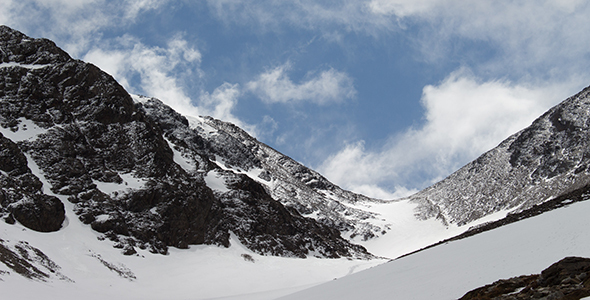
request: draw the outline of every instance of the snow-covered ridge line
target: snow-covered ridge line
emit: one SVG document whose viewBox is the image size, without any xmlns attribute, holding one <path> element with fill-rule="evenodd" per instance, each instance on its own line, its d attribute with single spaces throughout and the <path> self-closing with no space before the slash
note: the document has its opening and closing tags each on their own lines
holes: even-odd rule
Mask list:
<svg viewBox="0 0 590 300">
<path fill-rule="evenodd" d="M 263 185 L 273 197 L 285 205 L 295 208 L 302 215 L 315 219 L 338 229 L 345 235 L 351 237 L 357 237 L 360 241 L 378 237 L 387 231 L 387 224 L 381 225 L 375 225 L 375 221 L 380 218 L 377 214 L 367 211 L 367 205 L 377 203 L 387 203 L 387 201 L 374 199 L 358 194 L 343 190 L 329 181 L 316 171 L 310 169 L 261 142 L 233 124 L 205 116 L 205 123 L 218 131 L 223 133 L 249 152 L 257 162 L 254 169 L 265 170 L 261 173 L 250 172 L 249 176 Z M 241 169 L 250 170 L 251 166 L 247 168 L 241 167 Z"/>
<path fill-rule="evenodd" d="M 516 212 L 525 210 L 537 204 L 545 202 L 555 197 L 590 184 L 590 156 L 588 150 L 590 138 L 590 88 L 586 89 L 562 102 L 537 119 L 528 127 L 506 139 L 498 146 L 434 185 L 409 197 L 411 201 L 420 204 L 417 213 L 421 219 L 436 218 L 448 223 L 454 223 L 460 226 L 467 225 L 481 218 L 500 211 L 512 209 Z"/>
<path fill-rule="evenodd" d="M 51 66 L 51 64 L 23 64 L 15 62 L 3 62 L 5 63 L 0 63 L 0 68 L 6 68 L 17 67 L 29 69 L 38 69 L 45 68 Z"/>
</svg>

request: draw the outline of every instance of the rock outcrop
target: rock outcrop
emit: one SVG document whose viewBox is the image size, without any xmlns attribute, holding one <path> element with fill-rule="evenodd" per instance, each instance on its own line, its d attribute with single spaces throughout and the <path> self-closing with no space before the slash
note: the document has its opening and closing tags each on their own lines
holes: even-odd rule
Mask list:
<svg viewBox="0 0 590 300">
<path fill-rule="evenodd" d="M 586 88 L 548 111 L 532 123 L 532 125 L 508 138 L 497 147 L 489 151 L 441 181 L 410 197 L 411 201 L 419 204 L 416 214 L 420 219 L 437 218 L 443 222 L 464 225 L 487 215 L 503 210 L 517 213 L 556 197 L 590 185 L 590 88 Z"/>
<path fill-rule="evenodd" d="M 567 257 L 543 270 L 541 274 L 515 277 L 510 279 L 500 280 L 480 288 L 471 291 L 464 295 L 460 300 L 469 300 L 473 299 L 484 300 L 490 299 L 501 300 L 540 299 L 567 299 L 575 300 L 590 296 L 590 259 L 578 257 Z"/>
</svg>

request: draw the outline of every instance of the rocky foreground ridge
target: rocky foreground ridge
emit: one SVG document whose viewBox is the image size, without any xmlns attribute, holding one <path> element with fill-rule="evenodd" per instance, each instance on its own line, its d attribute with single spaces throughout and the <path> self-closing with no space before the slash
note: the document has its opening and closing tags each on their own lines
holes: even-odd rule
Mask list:
<svg viewBox="0 0 590 300">
<path fill-rule="evenodd" d="M 31 38 L 5 26 L 0 26 L 0 217 L 7 223 L 18 222 L 31 229 L 39 231 L 55 231 L 61 228 L 67 212 L 63 205 L 70 206 L 79 219 L 131 256 L 138 248 L 165 255 L 169 246 L 185 248 L 192 244 L 212 244 L 229 246 L 230 235 L 234 233 L 245 246 L 258 253 L 283 256 L 354 257 L 371 257 L 365 249 L 342 238 L 341 231 L 350 231 L 370 238 L 383 230 L 364 221 L 373 215 L 341 204 L 374 200 L 342 190 L 319 175 L 257 141 L 233 125 L 209 118 L 187 119 L 155 99 L 135 97 L 135 101 L 112 77 L 93 65 L 72 58 L 49 40 Z M 315 219 L 302 216 L 313 215 Z"/>
<path fill-rule="evenodd" d="M 575 300 L 590 296 L 590 259 L 579 257 L 567 257 L 553 264 L 539 274 L 531 275 L 525 275 L 508 279 L 499 280 L 491 284 L 473 290 L 464 295 L 460 300 L 473 300 L 471 299 L 486 300 L 490 299 L 503 300 L 534 299 L 568 299 Z"/>
</svg>

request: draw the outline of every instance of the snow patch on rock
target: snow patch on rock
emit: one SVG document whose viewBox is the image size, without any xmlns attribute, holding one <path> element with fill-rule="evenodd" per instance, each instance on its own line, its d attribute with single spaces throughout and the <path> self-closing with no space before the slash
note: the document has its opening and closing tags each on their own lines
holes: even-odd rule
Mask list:
<svg viewBox="0 0 590 300">
<path fill-rule="evenodd" d="M 0 132 L 6 137 L 10 139 L 15 142 L 18 142 L 28 140 L 32 140 L 36 139 L 38 135 L 46 133 L 48 130 L 37 125 L 31 120 L 22 117 L 17 119 L 18 125 L 12 128 L 4 128 L 0 125 Z"/>
</svg>

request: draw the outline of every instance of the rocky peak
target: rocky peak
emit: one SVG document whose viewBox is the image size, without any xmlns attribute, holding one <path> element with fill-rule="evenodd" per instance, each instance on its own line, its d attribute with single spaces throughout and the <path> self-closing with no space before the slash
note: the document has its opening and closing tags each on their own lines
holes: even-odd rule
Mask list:
<svg viewBox="0 0 590 300">
<path fill-rule="evenodd" d="M 0 63 L 16 63 L 28 65 L 43 65 L 61 63 L 71 60 L 71 57 L 65 52 L 56 46 L 54 42 L 46 39 L 32 39 L 20 32 L 0 24 Z"/>
<path fill-rule="evenodd" d="M 517 213 L 559 196 L 587 186 L 590 182 L 590 87 L 567 99 L 547 112 L 536 120 L 527 128 L 515 134 L 504 141 L 497 147 L 489 151 L 440 182 L 410 197 L 411 200 L 419 204 L 417 215 L 421 218 L 436 217 L 447 223 L 465 224 L 492 213 L 502 211 Z"/>
<path fill-rule="evenodd" d="M 0 52 L 3 56 L 0 68 L 0 130 L 6 136 L 0 140 L 6 147 L 0 155 L 0 214 L 6 222 L 18 222 L 29 228 L 40 231 L 59 231 L 64 214 L 75 213 L 81 221 L 102 234 L 99 238 L 110 240 L 126 254 L 134 254 L 138 249 L 147 249 L 155 253 L 166 253 L 169 246 L 185 248 L 192 244 L 213 244 L 229 246 L 230 233 L 234 233 L 244 245 L 260 253 L 275 255 L 303 257 L 310 255 L 322 257 L 370 256 L 363 247 L 354 245 L 343 239 L 335 228 L 304 217 L 294 209 L 285 207 L 268 188 L 249 176 L 261 168 L 261 162 L 244 143 L 236 141 L 235 137 L 204 122 L 190 121 L 155 99 L 132 98 L 112 77 L 94 66 L 71 58 L 48 40 L 30 38 L 7 27 L 0 27 Z M 71 202 L 73 209 L 64 212 L 63 201 Z M 26 223 L 31 218 L 39 218 L 38 226 Z M 16 207 L 24 207 L 27 214 L 21 217 Z"/>
</svg>

